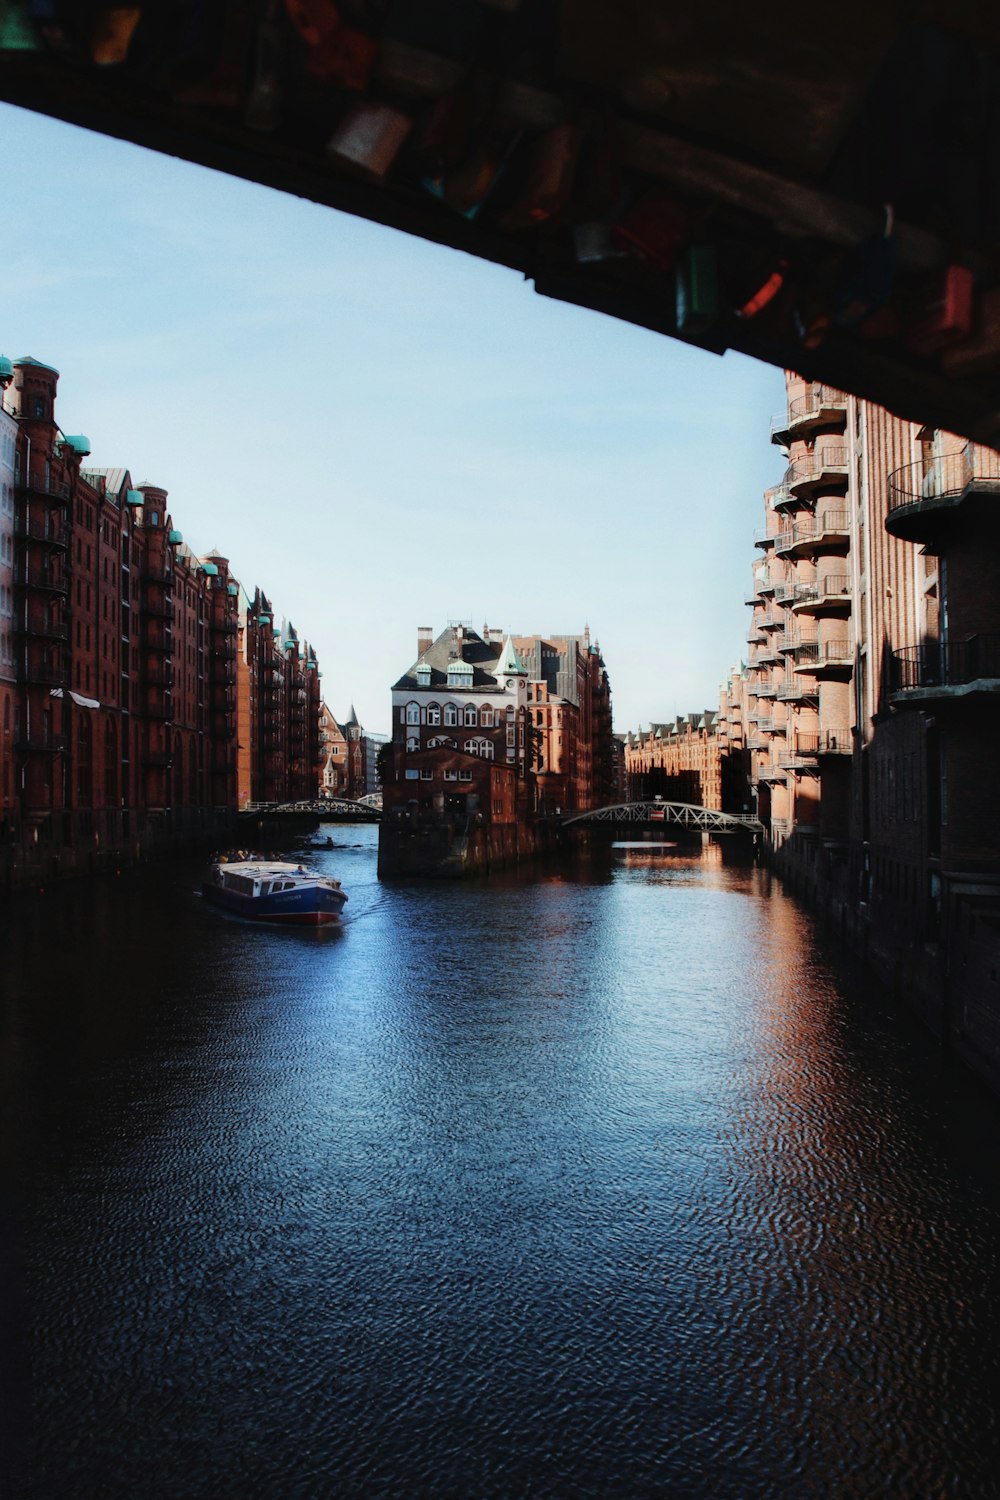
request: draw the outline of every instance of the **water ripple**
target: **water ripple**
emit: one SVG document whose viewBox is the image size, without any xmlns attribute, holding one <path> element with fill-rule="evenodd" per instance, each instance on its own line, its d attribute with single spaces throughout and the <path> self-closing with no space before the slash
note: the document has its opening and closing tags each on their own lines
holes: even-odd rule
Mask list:
<svg viewBox="0 0 1000 1500">
<path fill-rule="evenodd" d="M 370 838 L 320 854 L 351 892 L 350 916 L 335 943 L 220 922 L 192 898 L 190 872 L 154 872 L 123 889 L 58 894 L 51 911 L 75 942 L 37 971 L 46 926 L 30 917 L 9 929 L 4 1068 L 18 1158 L 23 1297 L 10 1320 L 32 1369 L 37 1425 L 26 1441 L 19 1492 L 34 1499 L 377 1496 L 987 1496 L 995 1493 L 995 1387 L 1000 1362 L 995 1108 L 943 1073 L 929 1046 L 860 981 L 837 974 L 801 912 L 758 871 L 677 850 L 624 850 L 575 870 L 461 886 L 378 886 Z"/>
</svg>

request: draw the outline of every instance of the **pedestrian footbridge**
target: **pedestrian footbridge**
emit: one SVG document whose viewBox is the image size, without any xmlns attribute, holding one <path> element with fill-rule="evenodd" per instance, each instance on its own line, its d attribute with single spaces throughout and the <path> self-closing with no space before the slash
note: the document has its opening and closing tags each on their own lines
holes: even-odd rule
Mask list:
<svg viewBox="0 0 1000 1500">
<path fill-rule="evenodd" d="M 692 804 L 655 799 L 650 801 L 632 802 L 606 806 L 563 818 L 563 827 L 593 823 L 634 824 L 665 824 L 718 833 L 763 833 L 763 825 L 757 817 L 751 814 L 733 814 Z"/>
</svg>

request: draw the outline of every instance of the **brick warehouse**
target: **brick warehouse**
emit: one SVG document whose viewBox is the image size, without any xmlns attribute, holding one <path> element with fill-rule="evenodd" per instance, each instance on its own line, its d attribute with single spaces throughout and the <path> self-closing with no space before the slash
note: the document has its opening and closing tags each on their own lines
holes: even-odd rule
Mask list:
<svg viewBox="0 0 1000 1500">
<path fill-rule="evenodd" d="M 63 434 L 54 417 L 58 371 L 32 358 L 0 362 L 3 403 L 0 424 L 0 880 L 6 886 L 64 872 L 112 868 L 154 850 L 217 841 L 232 829 L 237 804 L 243 724 L 252 726 L 254 756 L 247 770 L 248 800 L 289 800 L 316 795 L 319 757 L 319 677 L 315 654 L 287 622 L 264 632 L 262 597 L 249 601 L 221 554 L 195 555 L 174 525 L 163 489 L 147 481 L 135 485 L 127 469 L 89 468 L 87 439 Z"/>
<path fill-rule="evenodd" d="M 392 768 L 383 785 L 384 816 L 380 839 L 379 872 L 461 875 L 531 857 L 538 850 L 541 824 L 555 798 L 572 799 L 576 811 L 606 802 L 614 783 L 610 688 L 603 659 L 588 637 L 514 637 L 484 625 L 482 635 L 465 622 L 454 622 L 435 639 L 430 628 L 418 629 L 416 660 L 392 688 Z"/>
<path fill-rule="evenodd" d="M 995 1087 L 1000 1086 L 1000 786 L 996 774 L 1000 696 L 1000 456 L 988 448 L 892 416 L 876 405 L 788 375 L 787 410 L 772 422 L 772 437 L 789 455 L 784 480 L 765 495 L 765 524 L 756 541 L 763 557 L 754 570 L 746 712 L 753 785 L 775 865 L 870 961 L 901 998 Z"/>
</svg>

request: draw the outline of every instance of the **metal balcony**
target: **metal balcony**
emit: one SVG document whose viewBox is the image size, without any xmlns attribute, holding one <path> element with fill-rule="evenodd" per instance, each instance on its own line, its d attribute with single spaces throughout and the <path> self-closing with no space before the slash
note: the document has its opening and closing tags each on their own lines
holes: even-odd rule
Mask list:
<svg viewBox="0 0 1000 1500">
<path fill-rule="evenodd" d="M 22 637 L 26 639 L 53 641 L 65 643 L 69 638 L 69 625 L 62 621 L 34 621 L 30 623 L 22 619 L 14 622 L 13 633 L 16 637 Z"/>
<path fill-rule="evenodd" d="M 805 436 L 808 431 L 843 421 L 846 414 L 847 398 L 845 394 L 827 386 L 820 385 L 789 403 L 787 412 L 777 414 L 772 420 L 770 426 L 770 440 L 780 446 L 787 446 L 793 438 Z"/>
<path fill-rule="evenodd" d="M 996 508 L 1000 499 L 1000 454 L 971 445 L 956 453 L 904 466 L 889 475 L 889 510 L 884 523 L 888 533 L 908 541 L 922 544 L 928 552 L 935 553 L 945 546 L 959 512 L 972 516 L 1000 515 Z"/>
<path fill-rule="evenodd" d="M 823 551 L 847 551 L 850 539 L 850 512 L 846 510 L 824 510 L 820 514 L 801 518 L 780 533 L 775 544 L 776 554 L 790 556 L 808 556 Z"/>
<path fill-rule="evenodd" d="M 848 476 L 848 449 L 844 442 L 817 443 L 814 454 L 789 465 L 781 485 L 801 501 L 812 496 L 819 490 L 846 488 Z"/>
<path fill-rule="evenodd" d="M 805 681 L 798 677 L 787 678 L 777 690 L 777 699 L 782 702 L 797 702 L 815 698 L 817 694 L 816 687 L 808 686 Z"/>
<path fill-rule="evenodd" d="M 1000 695 L 1000 633 L 992 632 L 969 636 L 959 641 L 931 641 L 893 652 L 890 667 L 890 690 L 893 702 L 900 703 L 911 701 L 926 702 Z"/>
<path fill-rule="evenodd" d="M 174 605 L 172 601 L 160 599 L 152 599 L 146 598 L 141 602 L 140 611 L 143 617 L 153 619 L 159 619 L 172 621 L 174 617 Z"/>
<path fill-rule="evenodd" d="M 67 743 L 65 735 L 56 734 L 33 733 L 27 736 L 23 736 L 16 741 L 14 746 L 15 752 L 25 754 L 54 754 L 63 753 L 66 749 Z"/>
<path fill-rule="evenodd" d="M 779 763 L 784 769 L 797 770 L 814 769 L 817 763 L 820 737 L 818 733 L 801 733 L 795 736 L 794 743 L 779 755 Z"/>
<path fill-rule="evenodd" d="M 50 525 L 47 518 L 43 519 L 36 518 L 28 519 L 20 518 L 15 522 L 14 533 L 18 539 L 43 543 L 65 551 L 69 545 L 69 529 L 55 531 Z"/>
<path fill-rule="evenodd" d="M 849 614 L 852 606 L 850 574 L 826 575 L 812 583 L 800 583 L 796 585 L 792 608 L 796 613 L 814 616 L 841 614 Z"/>
<path fill-rule="evenodd" d="M 821 732 L 819 738 L 818 755 L 823 756 L 831 755 L 848 756 L 853 755 L 853 737 L 850 730 L 827 730 Z"/>
<path fill-rule="evenodd" d="M 846 679 L 853 672 L 853 647 L 848 639 L 834 641 L 802 643 L 794 653 L 795 671 L 802 675 L 825 679 Z"/>
<path fill-rule="evenodd" d="M 772 761 L 768 761 L 762 764 L 757 770 L 757 779 L 767 782 L 785 780 L 786 768 Z"/>
<path fill-rule="evenodd" d="M 62 576 L 53 576 L 49 569 L 36 563 L 32 565 L 27 559 L 21 558 L 15 568 L 14 585 L 18 590 L 32 590 L 65 597 L 69 591 L 69 580 Z"/>
</svg>

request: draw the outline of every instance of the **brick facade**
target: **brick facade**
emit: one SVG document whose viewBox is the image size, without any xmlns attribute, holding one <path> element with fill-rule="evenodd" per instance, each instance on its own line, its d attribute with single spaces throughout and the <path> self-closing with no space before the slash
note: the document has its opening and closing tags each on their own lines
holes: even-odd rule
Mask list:
<svg viewBox="0 0 1000 1500">
<path fill-rule="evenodd" d="M 316 796 L 319 755 L 319 689 L 316 656 L 287 625 L 280 641 L 264 635 L 253 673 L 239 657 L 248 635 L 244 596 L 222 555 L 197 556 L 185 543 L 170 514 L 166 491 L 148 481 L 135 484 L 128 470 L 89 467 L 87 439 L 63 434 L 55 420 L 58 371 L 33 359 L 0 362 L 0 804 L 0 881 L 8 883 L 73 869 L 98 869 L 137 857 L 146 848 L 216 838 L 230 827 L 245 771 L 248 800 L 260 795 L 270 763 L 237 764 L 251 725 L 264 736 L 280 725 L 280 763 L 269 785 L 278 801 Z M 264 664 L 282 680 L 278 706 L 263 701 Z"/>
</svg>

